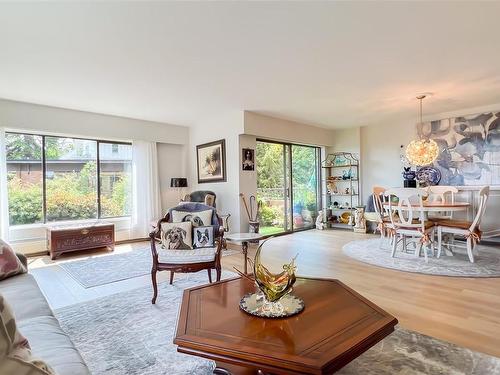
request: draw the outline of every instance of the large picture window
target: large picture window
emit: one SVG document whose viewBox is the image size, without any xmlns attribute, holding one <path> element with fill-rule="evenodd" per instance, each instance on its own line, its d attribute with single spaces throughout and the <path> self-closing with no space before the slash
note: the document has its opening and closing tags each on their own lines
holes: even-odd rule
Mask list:
<svg viewBox="0 0 500 375">
<path fill-rule="evenodd" d="M 131 194 L 132 172 L 132 150 L 130 145 L 104 142 L 99 142 L 99 151 L 100 161 L 99 166 L 101 215 L 103 217 L 107 217 L 130 216 L 132 208 L 131 206 L 132 198 Z"/>
<path fill-rule="evenodd" d="M 44 223 L 43 204 L 43 188 L 42 137 L 33 135 L 6 133 L 6 148 L 9 207 L 10 225 Z"/>
<path fill-rule="evenodd" d="M 132 155 L 131 144 L 73 138 L 12 133 L 6 133 L 6 146 L 10 225 L 17 225 L 76 220 L 129 216 L 131 211 L 131 175 Z"/>
</svg>

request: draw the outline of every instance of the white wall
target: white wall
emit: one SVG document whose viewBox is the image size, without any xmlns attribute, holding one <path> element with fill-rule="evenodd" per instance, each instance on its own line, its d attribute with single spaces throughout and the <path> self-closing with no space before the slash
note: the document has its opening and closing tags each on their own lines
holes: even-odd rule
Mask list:
<svg viewBox="0 0 500 375">
<path fill-rule="evenodd" d="M 241 150 L 244 148 L 256 149 L 256 136 L 252 135 L 248 135 L 244 134 L 239 136 L 239 183 L 239 191 L 244 194 L 246 198 L 247 204 L 249 204 L 249 197 L 252 195 L 256 196 L 257 186 L 257 174 L 256 170 L 250 171 L 242 170 L 243 155 Z M 248 216 L 243 205 L 241 207 L 240 230 L 243 232 L 247 232 L 249 227 L 248 226 Z M 239 205 L 242 205 L 241 201 Z"/>
<path fill-rule="evenodd" d="M 188 191 L 203 190 L 210 190 L 216 193 L 217 197 L 216 203 L 218 212 L 222 214 L 232 214 L 229 222 L 231 232 L 238 232 L 240 224 L 239 174 L 239 136 L 243 131 L 243 111 L 231 111 L 207 117 L 202 122 L 195 124 L 191 130 L 190 137 L 189 153 L 190 177 L 188 182 L 189 186 Z M 226 168 L 227 182 L 205 183 L 198 184 L 197 173 L 196 146 L 202 144 L 218 140 L 225 139 L 226 149 Z"/>
<path fill-rule="evenodd" d="M 98 138 L 106 140 L 118 140 L 125 141 L 138 140 L 153 141 L 174 144 L 187 144 L 189 139 L 189 128 L 168 124 L 86 112 L 59 108 L 0 99 L 0 127 L 21 131 L 28 131 L 58 135 L 70 135 L 91 138 Z"/>
<path fill-rule="evenodd" d="M 364 197 L 368 197 L 371 193 L 373 186 L 389 186 L 393 187 L 402 186 L 402 166 L 400 160 L 400 154 L 405 151 L 400 146 L 405 146 L 416 137 L 415 121 L 409 121 L 399 124 L 386 124 L 378 126 L 361 127 L 361 186 Z"/>
<path fill-rule="evenodd" d="M 268 139 L 284 141 L 293 143 L 322 146 L 330 146 L 334 144 L 335 140 L 335 133 L 333 130 L 296 122 L 277 118 L 263 115 L 254 112 L 244 111 L 244 133 L 246 134 Z"/>
<path fill-rule="evenodd" d="M 360 144 L 361 136 L 360 128 L 347 128 L 345 129 L 337 129 L 333 130 L 333 142 L 329 149 L 330 151 L 335 152 L 350 152 L 359 155 L 361 146 Z"/>
<path fill-rule="evenodd" d="M 169 208 L 173 207 L 179 203 L 179 198 L 183 198 L 184 194 L 188 193 L 189 189 L 174 189 L 170 188 L 170 184 L 171 178 L 180 177 L 187 177 L 187 167 L 188 169 L 187 155 L 188 145 L 178 145 L 174 144 L 158 143 L 157 145 L 158 163 L 160 186 L 162 213 L 165 214 Z"/>
</svg>

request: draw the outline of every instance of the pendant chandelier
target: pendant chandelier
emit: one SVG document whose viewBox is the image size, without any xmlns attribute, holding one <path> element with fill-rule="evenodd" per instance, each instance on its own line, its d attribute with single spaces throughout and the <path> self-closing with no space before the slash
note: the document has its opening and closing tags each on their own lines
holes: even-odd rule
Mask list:
<svg viewBox="0 0 500 375">
<path fill-rule="evenodd" d="M 432 164 L 437 158 L 439 154 L 439 148 L 437 144 L 434 140 L 427 138 L 422 139 L 414 140 L 410 142 L 406 149 L 405 153 L 408 160 L 411 164 L 418 166 L 424 166 Z M 422 117 L 422 102 L 426 95 L 421 95 L 416 97 L 420 102 L 420 124 L 423 124 Z"/>
</svg>

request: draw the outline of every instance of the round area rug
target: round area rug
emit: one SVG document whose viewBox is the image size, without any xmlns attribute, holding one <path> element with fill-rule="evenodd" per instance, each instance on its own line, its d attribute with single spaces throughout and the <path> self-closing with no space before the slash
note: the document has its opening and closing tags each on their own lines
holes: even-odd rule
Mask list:
<svg viewBox="0 0 500 375">
<path fill-rule="evenodd" d="M 454 249 L 454 256 L 446 256 L 443 251 L 440 258 L 430 257 L 426 264 L 424 257 L 415 257 L 412 251 L 408 253 L 403 252 L 399 246 L 394 258 L 391 257 L 391 249 L 387 240 L 383 240 L 379 238 L 372 238 L 372 239 L 353 241 L 343 246 L 343 251 L 346 255 L 362 262 L 381 267 L 410 272 L 435 275 L 462 277 L 500 277 L 500 249 L 490 248 L 483 246 L 478 247 L 479 251 L 475 251 L 475 263 L 470 263 L 467 256 L 465 249 Z M 383 241 L 382 248 L 380 247 L 381 241 Z"/>
</svg>

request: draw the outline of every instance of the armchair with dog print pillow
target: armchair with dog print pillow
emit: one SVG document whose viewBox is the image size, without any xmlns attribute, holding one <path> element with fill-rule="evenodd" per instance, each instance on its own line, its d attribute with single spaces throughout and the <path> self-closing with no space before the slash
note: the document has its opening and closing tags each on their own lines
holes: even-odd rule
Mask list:
<svg viewBox="0 0 500 375">
<path fill-rule="evenodd" d="M 165 217 L 159 220 L 155 228 L 150 234 L 151 247 L 153 262 L 151 276 L 152 274 L 153 293 L 152 304 L 156 302 L 158 292 L 156 276 L 158 271 L 170 271 L 170 284 L 173 284 L 174 272 L 196 272 L 207 269 L 209 282 L 212 282 L 212 268 L 216 271 L 217 282 L 221 279 L 221 266 L 220 262 L 224 230 L 222 226 L 222 221 L 218 216 L 215 208 L 199 203 L 184 203 L 169 210 Z M 209 226 L 213 228 L 213 246 L 188 249 L 187 244 L 191 245 L 192 231 L 186 227 L 193 228 L 193 223 L 200 224 L 198 218 L 202 220 L 205 227 Z M 173 211 L 182 212 L 181 222 L 173 222 Z M 163 247 L 156 246 L 161 243 Z M 174 232 L 172 228 L 178 228 Z M 174 217 L 179 220 L 179 216 Z M 187 232 L 185 236 L 183 230 Z M 188 239 L 187 231 L 190 235 Z M 205 246 L 207 241 L 203 241 Z"/>
</svg>

